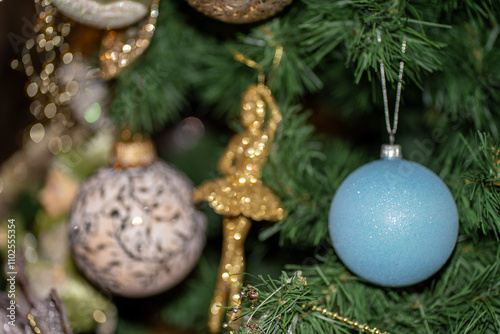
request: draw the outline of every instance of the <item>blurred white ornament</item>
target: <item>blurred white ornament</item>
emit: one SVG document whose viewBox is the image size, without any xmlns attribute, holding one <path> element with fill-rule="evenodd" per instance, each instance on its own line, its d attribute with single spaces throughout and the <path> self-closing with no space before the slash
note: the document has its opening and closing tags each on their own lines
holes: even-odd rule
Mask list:
<svg viewBox="0 0 500 334">
<path fill-rule="evenodd" d="M 114 168 L 101 168 L 82 185 L 80 192 L 73 206 L 69 224 L 70 241 L 75 261 L 78 266 L 89 279 L 100 287 L 113 293 L 128 297 L 144 297 L 156 294 L 171 288 L 185 278 L 196 264 L 204 244 L 206 220 L 202 213 L 196 210 L 191 199 L 192 184 L 182 173 L 162 162 L 154 161 L 148 152 L 152 149 L 143 143 L 137 144 L 126 144 L 120 143 Z"/>
<path fill-rule="evenodd" d="M 120 29 L 135 23 L 146 16 L 149 10 L 152 0 L 122 0 L 118 1 L 114 0 L 52 0 L 52 2 L 57 8 L 61 12 L 70 18 L 75 20 L 80 23 L 101 29 Z"/>
</svg>

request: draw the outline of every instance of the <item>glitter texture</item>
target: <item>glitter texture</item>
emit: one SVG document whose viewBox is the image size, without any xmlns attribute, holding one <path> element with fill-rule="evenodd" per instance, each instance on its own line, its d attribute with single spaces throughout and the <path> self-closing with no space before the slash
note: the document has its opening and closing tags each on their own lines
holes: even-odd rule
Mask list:
<svg viewBox="0 0 500 334">
<path fill-rule="evenodd" d="M 219 161 L 219 171 L 225 175 L 218 179 L 206 181 L 193 192 L 193 197 L 196 202 L 205 201 L 219 214 L 224 216 L 223 227 L 223 246 L 217 282 L 213 298 L 211 302 L 208 325 L 210 333 L 219 333 L 226 309 L 222 308 L 234 302 L 233 296 L 239 292 L 242 283 L 240 274 L 245 271 L 244 254 L 244 243 L 251 226 L 250 218 L 257 221 L 261 220 L 276 221 L 283 218 L 283 209 L 277 196 L 261 182 L 262 169 L 269 154 L 269 147 L 272 142 L 278 124 L 281 120 L 281 114 L 269 89 L 263 84 L 250 86 L 243 95 L 241 106 L 241 122 L 247 130 L 234 136 L 228 144 L 226 149 Z M 265 122 L 268 109 L 270 113 L 269 121 Z M 230 319 L 237 315 L 233 312 Z"/>
<path fill-rule="evenodd" d="M 336 193 L 332 202 L 330 212 L 329 227 L 333 245 L 339 257 L 350 270 L 361 277 L 375 284 L 392 287 L 408 286 L 422 281 L 430 277 L 442 267 L 452 253 L 458 234 L 458 214 L 454 200 L 449 190 L 439 177 L 427 168 L 416 163 L 400 159 L 378 160 L 361 167 L 348 176 Z"/>
<path fill-rule="evenodd" d="M 159 0 L 152 0 L 149 15 L 135 26 L 128 27 L 127 29 L 117 30 L 108 30 L 103 36 L 101 42 L 102 45 L 100 55 L 99 54 L 101 73 L 101 78 L 105 80 L 112 79 L 118 75 L 141 55 L 148 47 L 154 34 L 156 21 L 158 16 L 159 6 Z"/>
<path fill-rule="evenodd" d="M 290 4 L 292 0 L 216 0 L 186 0 L 193 8 L 208 16 L 226 23 L 239 24 L 255 22 L 259 21 L 274 15 L 279 12 L 285 7 Z"/>
<path fill-rule="evenodd" d="M 262 169 L 269 153 L 269 146 L 273 139 L 277 125 L 281 120 L 281 115 L 269 89 L 263 85 L 251 85 L 244 94 L 241 106 L 241 122 L 247 128 L 245 132 L 235 135 L 231 140 L 219 161 L 219 171 L 227 175 L 222 178 L 205 182 L 192 194 L 197 202 L 206 200 L 219 215 L 234 216 L 242 215 L 257 220 L 277 221 L 283 217 L 283 210 L 280 205 L 280 200 L 271 190 L 264 185 L 261 180 Z M 271 117 L 264 128 L 266 113 L 266 105 L 271 110 Z"/>
</svg>

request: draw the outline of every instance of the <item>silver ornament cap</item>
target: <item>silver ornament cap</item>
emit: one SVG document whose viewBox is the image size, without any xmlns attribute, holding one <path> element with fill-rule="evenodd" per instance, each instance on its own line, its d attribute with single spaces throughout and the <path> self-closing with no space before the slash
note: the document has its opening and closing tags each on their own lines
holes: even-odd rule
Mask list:
<svg viewBox="0 0 500 334">
<path fill-rule="evenodd" d="M 383 144 L 381 148 L 381 159 L 390 160 L 398 159 L 402 159 L 402 155 L 401 146 L 399 145 L 387 144 Z"/>
</svg>

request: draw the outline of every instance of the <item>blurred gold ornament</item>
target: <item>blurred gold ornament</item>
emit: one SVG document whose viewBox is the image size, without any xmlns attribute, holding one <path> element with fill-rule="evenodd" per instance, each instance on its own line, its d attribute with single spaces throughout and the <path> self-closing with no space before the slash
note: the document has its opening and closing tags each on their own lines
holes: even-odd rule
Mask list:
<svg viewBox="0 0 500 334">
<path fill-rule="evenodd" d="M 159 0 L 130 0 L 131 2 L 139 1 L 142 6 L 151 4 L 150 13 L 138 26 L 133 26 L 126 29 L 103 32 L 78 24 L 60 13 L 59 8 L 54 5 L 52 0 L 34 0 L 38 16 L 33 27 L 34 37 L 27 40 L 23 48 L 21 58 L 11 61 L 12 69 L 22 69 L 27 76 L 26 93 L 33 100 L 30 106 L 30 111 L 36 120 L 33 125 L 27 128 L 25 137 L 29 143 L 38 143 L 47 145 L 49 152 L 55 155 L 61 152 L 66 153 L 72 146 L 67 140 L 69 131 L 75 125 L 75 119 L 79 119 L 85 125 L 103 125 L 102 110 L 106 101 L 102 96 L 107 94 L 102 79 L 110 80 L 117 75 L 143 53 L 149 45 L 155 29 Z M 97 40 L 102 43 L 100 55 L 100 68 L 92 68 L 84 59 L 95 52 L 93 44 L 97 47 Z M 55 0 L 54 4 L 70 4 L 70 2 L 63 0 Z M 78 7 L 86 1 L 71 0 L 78 2 Z M 88 0 L 96 5 L 103 2 Z M 125 1 L 120 1 L 112 5 L 118 5 Z M 110 0 L 103 0 L 109 4 Z M 94 98 L 93 102 L 88 100 Z"/>
<path fill-rule="evenodd" d="M 210 17 L 214 18 L 223 22 L 237 24 L 250 23 L 262 20 L 274 15 L 282 10 L 286 6 L 290 4 L 293 0 L 187 0 L 191 6 L 200 12 Z"/>
<path fill-rule="evenodd" d="M 149 45 L 154 33 L 156 21 L 159 14 L 159 0 L 122 0 L 118 1 L 110 0 L 53 0 L 54 6 L 54 14 L 58 11 L 82 24 L 105 30 L 101 39 L 101 49 L 99 53 L 100 67 L 100 79 L 107 80 L 116 77 L 145 51 Z M 49 3 L 51 0 L 43 0 L 42 4 Z"/>
<path fill-rule="evenodd" d="M 137 27 L 135 26 L 120 30 L 115 30 L 107 31 L 104 35 L 101 42 L 100 60 L 101 78 L 105 80 L 109 80 L 117 75 L 128 66 L 144 52 L 149 45 L 154 33 L 156 21 L 159 14 L 158 8 L 159 6 L 159 0 L 153 0 L 151 4 L 150 12 L 146 19 Z"/>
<path fill-rule="evenodd" d="M 147 13 L 152 0 L 51 0 L 57 7 L 59 11 L 68 17 L 80 23 L 101 29 L 120 29 L 135 23 L 144 17 Z"/>
<path fill-rule="evenodd" d="M 239 288 L 242 283 L 241 273 L 245 271 L 244 252 L 244 243 L 251 225 L 251 219 L 258 221 L 262 220 L 275 221 L 282 219 L 284 211 L 280 204 L 279 198 L 261 182 L 262 169 L 269 154 L 269 147 L 272 143 L 277 126 L 281 119 L 281 115 L 270 90 L 264 84 L 260 83 L 249 87 L 243 95 L 241 106 L 241 122 L 247 130 L 234 136 L 219 161 L 218 170 L 226 176 L 219 179 L 206 181 L 195 190 L 193 194 L 195 201 L 199 202 L 205 200 L 219 214 L 224 215 L 223 226 L 223 246 L 217 282 L 209 313 L 209 329 L 211 333 L 219 333 L 224 315 L 223 307 L 237 302 Z M 266 123 L 267 107 L 271 115 Z"/>
<path fill-rule="evenodd" d="M 39 200 L 45 211 L 49 217 L 58 217 L 65 213 L 69 212 L 74 199 L 75 198 L 79 188 L 79 183 L 73 178 L 67 174 L 57 169 L 53 169 L 48 172 L 45 186 L 39 191 Z"/>
<path fill-rule="evenodd" d="M 38 16 L 33 28 L 34 37 L 27 40 L 22 51 L 21 61 L 16 60 L 12 61 L 11 66 L 17 68 L 22 66 L 28 78 L 26 86 L 26 92 L 33 100 L 30 106 L 30 111 L 38 122 L 29 128 L 27 136 L 35 143 L 42 142 L 47 133 L 53 133 L 56 138 L 75 124 L 68 110 L 68 104 L 72 97 L 77 94 L 79 88 L 78 84 L 74 79 L 74 73 L 61 69 L 61 65 L 69 65 L 73 60 L 74 56 L 69 47 L 67 40 L 72 28 L 72 24 L 57 17 L 57 9 L 51 5 L 50 0 L 35 0 Z M 48 149 L 53 153 L 58 151 L 57 138 Z"/>
</svg>

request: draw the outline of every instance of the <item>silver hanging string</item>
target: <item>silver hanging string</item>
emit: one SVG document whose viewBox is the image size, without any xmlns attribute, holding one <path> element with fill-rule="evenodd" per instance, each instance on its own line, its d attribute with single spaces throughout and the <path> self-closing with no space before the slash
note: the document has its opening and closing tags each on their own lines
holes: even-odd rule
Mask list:
<svg viewBox="0 0 500 334">
<path fill-rule="evenodd" d="M 397 132 L 399 109 L 401 96 L 402 86 L 402 82 L 404 66 L 404 61 L 402 60 L 400 64 L 396 97 L 394 116 L 393 122 L 393 126 L 391 127 L 389 111 L 387 93 L 385 73 L 385 68 L 384 64 L 382 60 L 380 60 L 380 67 L 382 87 L 384 105 L 386 126 L 389 135 L 390 145 L 394 145 L 395 136 L 396 130 Z M 406 50 L 406 35 L 405 32 L 403 36 L 402 49 L 402 53 L 404 54 Z M 378 42 L 382 42 L 380 30 L 377 30 L 377 36 Z"/>
</svg>

